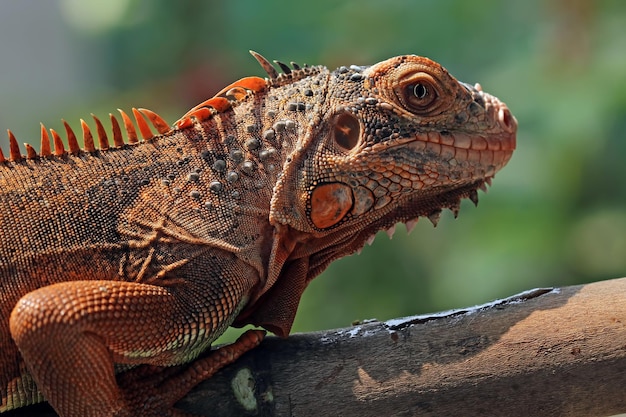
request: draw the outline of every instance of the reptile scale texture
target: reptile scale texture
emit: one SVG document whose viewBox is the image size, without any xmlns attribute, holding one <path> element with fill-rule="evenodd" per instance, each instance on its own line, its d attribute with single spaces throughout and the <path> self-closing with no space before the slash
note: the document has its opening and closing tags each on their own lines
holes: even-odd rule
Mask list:
<svg viewBox="0 0 626 417">
<path fill-rule="evenodd" d="M 380 229 L 392 234 L 396 223 L 403 222 L 410 232 L 420 216 L 436 223 L 443 208 L 458 213 L 462 197 L 477 203 L 477 194 L 509 160 L 515 148 L 517 123 L 504 103 L 475 86 L 456 81 L 442 66 L 422 56 L 398 56 L 371 66 L 343 66 L 331 72 L 326 67 L 274 64 L 252 52 L 268 76 L 242 78 L 195 107 L 170 126 L 154 112 L 140 108 L 110 116 L 110 130 L 94 115 L 94 131 L 82 119 L 80 132 L 64 122 L 65 142 L 57 132 L 42 125 L 40 152 L 26 144 L 24 156 L 13 133 L 9 131 L 9 149 L 0 154 L 0 362 L 1 412 L 47 400 L 63 417 L 146 416 L 181 416 L 174 406 L 192 387 L 261 342 L 265 331 L 249 330 L 234 343 L 207 354 L 211 343 L 230 325 L 254 324 L 283 337 L 288 336 L 301 296 L 308 283 L 336 259 L 359 251 Z M 178 374 L 166 376 L 163 367 L 186 364 Z"/>
</svg>

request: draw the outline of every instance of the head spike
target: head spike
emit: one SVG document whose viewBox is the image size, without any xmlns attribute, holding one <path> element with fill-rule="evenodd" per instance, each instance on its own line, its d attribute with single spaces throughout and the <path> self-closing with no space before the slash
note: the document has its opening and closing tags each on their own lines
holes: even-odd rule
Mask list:
<svg viewBox="0 0 626 417">
<path fill-rule="evenodd" d="M 266 58 L 254 51 L 250 50 L 251 55 L 252 55 L 266 72 L 271 80 L 276 79 L 278 76 L 278 72 Z"/>
<path fill-rule="evenodd" d="M 62 119 L 66 133 L 68 141 L 69 152 L 72 154 L 78 154 L 80 151 L 80 147 L 74 132 L 66 121 Z"/>
<path fill-rule="evenodd" d="M 170 128 L 166 121 L 160 116 L 154 112 L 148 109 L 142 108 L 137 109 L 149 120 L 160 134 L 167 134 L 170 130 Z"/>
<path fill-rule="evenodd" d="M 138 143 L 138 138 L 136 130 L 134 126 L 130 117 L 122 110 L 118 108 L 118 112 L 120 112 L 128 138 L 128 143 L 133 144 Z"/>
<path fill-rule="evenodd" d="M 50 140 L 46 127 L 42 124 L 44 123 L 40 123 L 41 131 L 40 151 L 40 155 L 43 157 L 47 157 L 51 156 L 51 147 Z"/>
<path fill-rule="evenodd" d="M 282 62 L 274 60 L 274 63 L 278 65 L 285 74 L 290 74 L 291 72 L 291 68 L 286 64 Z"/>
<path fill-rule="evenodd" d="M 137 125 L 138 126 L 143 139 L 146 140 L 152 139 L 153 135 L 147 123 L 140 113 L 136 108 L 132 108 L 132 111 L 136 121 Z"/>
<path fill-rule="evenodd" d="M 80 119 L 83 136 L 84 150 L 87 152 L 94 152 L 96 151 L 94 143 L 92 134 L 89 127 L 86 122 L 82 119 Z"/>
<path fill-rule="evenodd" d="M 0 163 L 6 162 L 6 159 L 3 153 L 2 148 L 0 148 Z"/>
<path fill-rule="evenodd" d="M 91 114 L 91 115 L 94 120 L 96 124 L 97 133 L 99 145 L 100 150 L 105 150 L 109 148 L 109 144 L 105 129 L 100 120 L 93 114 Z"/>
<path fill-rule="evenodd" d="M 290 63 L 294 70 L 298 70 L 301 69 L 300 65 L 295 62 L 291 61 Z"/>
<path fill-rule="evenodd" d="M 124 146 L 124 143 L 122 135 L 120 126 L 117 120 L 113 114 L 109 113 L 110 119 L 112 126 L 112 130 L 114 146 L 116 147 L 120 147 Z"/>
<path fill-rule="evenodd" d="M 51 134 L 53 139 L 54 151 L 54 155 L 57 156 L 61 156 L 65 154 L 65 151 L 63 142 L 60 136 L 54 129 L 50 129 Z"/>
<path fill-rule="evenodd" d="M 9 156 L 11 161 L 17 162 L 22 160 L 22 156 L 16 139 L 12 132 L 9 130 L 7 130 L 9 138 Z"/>
<path fill-rule="evenodd" d="M 30 144 L 26 143 L 24 143 L 26 150 L 27 154 L 26 155 L 26 159 L 34 159 L 38 156 L 36 151 Z"/>
</svg>

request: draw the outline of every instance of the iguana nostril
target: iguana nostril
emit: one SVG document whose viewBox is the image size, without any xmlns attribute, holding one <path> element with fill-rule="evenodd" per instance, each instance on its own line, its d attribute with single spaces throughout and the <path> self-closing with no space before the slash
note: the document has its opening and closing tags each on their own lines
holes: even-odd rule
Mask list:
<svg viewBox="0 0 626 417">
<path fill-rule="evenodd" d="M 517 122 L 514 116 L 510 113 L 509 109 L 505 107 L 501 107 L 498 112 L 498 121 L 510 132 L 516 131 L 517 127 Z"/>
</svg>

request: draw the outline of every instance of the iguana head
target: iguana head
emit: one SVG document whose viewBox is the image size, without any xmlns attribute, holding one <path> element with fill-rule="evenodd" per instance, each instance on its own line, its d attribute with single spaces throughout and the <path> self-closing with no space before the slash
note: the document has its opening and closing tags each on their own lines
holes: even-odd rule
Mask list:
<svg viewBox="0 0 626 417">
<path fill-rule="evenodd" d="M 269 283 L 276 286 L 268 293 L 265 305 L 284 307 L 264 307 L 267 311 L 258 313 L 259 318 L 253 321 L 281 334 L 288 332 L 295 309 L 291 298 L 298 297 L 309 280 L 319 274 L 333 260 L 357 251 L 379 231 L 385 229 L 391 234 L 397 222 L 404 222 L 410 231 L 420 216 L 428 217 L 435 225 L 443 208 L 447 208 L 458 214 L 461 199 L 468 197 L 477 204 L 477 188 L 484 189 L 491 179 L 509 160 L 515 147 L 517 123 L 505 104 L 483 91 L 479 85 L 472 86 L 458 81 L 436 62 L 420 56 L 398 56 L 369 67 L 342 67 L 330 73 L 320 107 L 322 114 L 315 118 L 287 158 L 272 197 L 270 219 L 277 229 L 273 259 L 278 259 L 284 279 L 270 272 Z M 268 63 L 261 61 L 271 77 L 277 75 Z M 307 275 L 298 283 L 298 273 Z"/>
<path fill-rule="evenodd" d="M 358 250 L 377 230 L 390 228 L 398 222 L 409 222 L 409 226 L 420 216 L 428 216 L 435 224 L 442 209 L 449 208 L 456 214 L 463 196 L 477 201 L 476 189 L 482 188 L 509 160 L 515 147 L 517 122 L 503 102 L 484 92 L 478 84 L 474 86 L 459 82 L 437 63 L 419 56 L 399 56 L 369 67 L 341 67 L 332 73 L 329 81 L 324 114 L 310 131 L 303 150 L 295 150 L 281 180 L 284 184 L 275 193 L 272 205 L 272 220 L 319 238 L 330 235 L 343 234 L 350 237 L 350 251 Z"/>
</svg>

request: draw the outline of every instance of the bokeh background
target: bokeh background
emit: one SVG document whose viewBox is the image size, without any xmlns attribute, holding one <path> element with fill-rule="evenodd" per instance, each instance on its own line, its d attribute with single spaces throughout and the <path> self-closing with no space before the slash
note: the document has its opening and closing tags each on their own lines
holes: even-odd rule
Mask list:
<svg viewBox="0 0 626 417">
<path fill-rule="evenodd" d="M 528 0 L 523 2 L 489 0 L 277 1 L 59 0 L 0 0 L 0 129 L 11 128 L 21 142 L 38 143 L 39 123 L 62 131 L 61 117 L 77 128 L 79 117 L 88 120 L 92 112 L 103 117 L 117 108 L 147 107 L 163 115 L 170 122 L 232 81 L 247 75 L 265 75 L 247 51 L 253 49 L 272 59 L 329 66 L 371 64 L 395 55 L 411 53 L 433 57 L 463 82 L 480 82 L 484 89 L 505 101 L 519 121 L 518 149 L 507 167 L 497 176 L 489 193 L 481 194 L 478 210 L 466 201 L 457 220 L 446 212 L 436 229 L 424 219 L 409 237 L 401 225 L 392 241 L 383 233 L 362 254 L 337 261 L 305 291 L 293 330 L 304 331 L 345 326 L 355 319 L 384 319 L 478 304 L 534 287 L 576 284 L 626 275 L 626 2 L 619 0 Z M 0 143 L 7 153 L 5 138 Z"/>
</svg>

